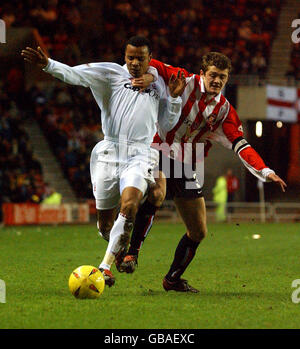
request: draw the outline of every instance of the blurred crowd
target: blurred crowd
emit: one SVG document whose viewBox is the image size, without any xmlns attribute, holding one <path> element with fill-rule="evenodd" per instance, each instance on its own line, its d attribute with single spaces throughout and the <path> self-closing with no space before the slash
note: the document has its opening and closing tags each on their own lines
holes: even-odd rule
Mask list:
<svg viewBox="0 0 300 349">
<path fill-rule="evenodd" d="M 200 69 L 199 61 L 202 55 L 212 50 L 222 52 L 231 58 L 233 65 L 233 74 L 256 74 L 263 78 L 266 72 L 272 40 L 276 34 L 276 26 L 281 4 L 281 0 L 230 0 L 226 1 L 192 0 L 173 0 L 172 2 L 157 0 L 105 0 L 101 1 L 69 0 L 11 0 L 0 3 L 0 18 L 5 20 L 7 27 L 20 27 L 27 26 L 37 28 L 51 57 L 71 65 L 92 61 L 113 61 L 123 64 L 123 44 L 130 36 L 139 34 L 148 37 L 152 43 L 154 57 L 172 65 L 185 67 L 189 71 L 198 73 Z M 92 197 L 89 176 L 89 158 L 91 149 L 103 136 L 101 132 L 101 114 L 89 90 L 83 88 L 71 87 L 59 82 L 55 82 L 45 88 L 34 86 L 24 94 L 22 85 L 17 89 L 17 83 L 11 83 L 13 100 L 25 99 L 27 114 L 36 118 L 61 164 L 64 172 L 79 197 L 87 198 Z M 10 129 L 10 134 L 5 136 L 1 133 L 1 147 L 8 147 L 1 161 L 5 166 L 1 172 L 2 186 L 9 187 L 5 192 L 10 194 L 10 201 L 18 201 L 27 200 L 34 195 L 42 196 L 42 173 L 30 150 L 28 138 L 22 127 L 23 113 L 17 110 L 12 113 L 12 107 L 8 102 L 1 104 L 0 117 L 2 130 Z M 11 79 L 21 80 L 20 73 L 17 69 L 13 72 Z"/>
<path fill-rule="evenodd" d="M 43 173 L 40 162 L 36 159 L 33 153 L 29 137 L 24 128 L 24 116 L 14 101 L 10 99 L 8 94 L 4 92 L 0 94 L 0 202 L 39 202 L 45 197 L 47 184 L 43 181 Z"/>
<path fill-rule="evenodd" d="M 104 55 L 112 60 L 116 60 L 116 49 L 127 37 L 136 33 L 149 37 L 153 45 L 154 54 L 158 59 L 176 66 L 184 66 L 188 71 L 196 72 L 200 70 L 200 57 L 210 51 L 219 51 L 230 57 L 233 62 L 233 74 L 255 74 L 264 75 L 268 62 L 271 42 L 276 32 L 276 27 L 280 6 L 280 0 L 235 0 L 225 1 L 193 0 L 188 1 L 172 0 L 172 9 L 169 2 L 162 1 L 150 1 L 140 0 L 136 1 L 124 0 L 107 1 L 104 20 L 105 28 L 95 57 L 100 57 Z"/>
<path fill-rule="evenodd" d="M 0 16 L 5 22 L 7 27 L 32 27 L 37 29 L 42 39 L 52 56 L 65 61 L 67 60 L 69 64 L 76 64 L 80 56 L 80 50 L 79 41 L 81 18 L 81 0 L 21 0 L 11 0 L 7 1 L 1 1 L 0 6 Z"/>
<path fill-rule="evenodd" d="M 282 0 L 235 0 L 223 1 L 219 0 L 212 2 L 208 0 L 173 0 L 170 8 L 170 2 L 158 0 L 107 0 L 99 1 L 67 0 L 9 0 L 6 5 L 0 5 L 0 17 L 4 19 L 8 26 L 29 26 L 37 28 L 51 56 L 70 64 L 77 64 L 80 60 L 123 61 L 121 45 L 131 36 L 138 34 L 145 35 L 151 40 L 155 57 L 176 66 L 184 66 L 187 70 L 198 72 L 200 68 L 199 63 L 201 56 L 211 50 L 223 52 L 232 59 L 235 74 L 265 74 L 269 58 L 270 46 L 273 38 L 276 33 L 276 25 Z"/>
<path fill-rule="evenodd" d="M 92 197 L 92 191 L 90 181 L 89 159 L 91 151 L 95 144 L 103 138 L 101 127 L 101 122 L 100 111 L 89 90 L 65 85 L 63 82 L 49 86 L 42 90 L 36 86 L 32 87 L 27 94 L 29 103 L 32 107 L 31 114 L 39 123 L 53 151 L 59 160 L 65 175 L 69 180 L 78 197 L 87 198 Z"/>
</svg>

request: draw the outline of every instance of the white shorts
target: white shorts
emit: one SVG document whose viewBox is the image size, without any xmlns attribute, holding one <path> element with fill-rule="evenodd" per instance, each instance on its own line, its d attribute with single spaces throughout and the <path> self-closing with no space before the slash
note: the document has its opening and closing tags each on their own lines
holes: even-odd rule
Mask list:
<svg viewBox="0 0 300 349">
<path fill-rule="evenodd" d="M 146 146 L 136 145 L 121 144 L 108 140 L 104 140 L 96 144 L 91 153 L 90 166 L 91 181 L 97 209 L 110 209 L 116 207 L 119 202 L 121 194 L 126 187 L 134 187 L 140 190 L 144 195 L 148 189 L 148 185 L 155 182 L 153 174 L 155 169 L 158 165 L 159 159 L 159 154 L 157 150 Z"/>
</svg>

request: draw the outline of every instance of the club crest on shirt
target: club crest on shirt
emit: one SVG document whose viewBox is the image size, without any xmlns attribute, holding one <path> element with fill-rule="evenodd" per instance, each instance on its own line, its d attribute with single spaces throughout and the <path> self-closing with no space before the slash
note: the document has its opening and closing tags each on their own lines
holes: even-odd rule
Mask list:
<svg viewBox="0 0 300 349">
<path fill-rule="evenodd" d="M 209 127 L 212 128 L 212 126 L 216 123 L 217 119 L 217 117 L 218 115 L 214 113 L 212 113 L 207 117 L 206 121 Z"/>
<path fill-rule="evenodd" d="M 192 132 L 191 128 L 191 124 L 190 126 L 188 126 L 185 133 L 183 137 L 183 142 L 189 142 L 187 141 L 197 135 L 199 131 L 198 129 L 194 129 Z"/>
</svg>

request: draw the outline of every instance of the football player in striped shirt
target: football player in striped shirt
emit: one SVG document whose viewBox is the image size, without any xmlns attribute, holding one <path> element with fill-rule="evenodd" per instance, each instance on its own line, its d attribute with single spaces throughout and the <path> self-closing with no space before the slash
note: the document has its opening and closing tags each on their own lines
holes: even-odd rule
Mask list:
<svg viewBox="0 0 300 349">
<path fill-rule="evenodd" d="M 163 286 L 166 291 L 172 290 L 184 292 L 198 292 L 198 290 L 189 285 L 187 281 L 180 278 L 194 257 L 197 249 L 207 232 L 205 201 L 195 173 L 190 177 L 175 178 L 172 166 L 185 163 L 196 163 L 198 159 L 195 150 L 197 143 L 204 143 L 204 152 L 206 157 L 214 141 L 235 152 L 248 170 L 254 175 L 265 182 L 275 182 L 285 192 L 286 183 L 269 168 L 265 164 L 259 155 L 244 138 L 242 124 L 235 110 L 221 92 L 228 80 L 231 69 L 231 63 L 228 57 L 220 53 L 212 52 L 202 57 L 202 68 L 199 75 L 188 73 L 185 69 L 173 67 L 153 59 L 150 64 L 156 68 L 166 83 L 172 74 L 177 74 L 178 70 L 186 75 L 186 86 L 182 96 L 182 112 L 179 121 L 171 131 L 156 133 L 153 146 L 161 150 L 161 156 L 171 158 L 171 172 L 167 179 L 159 178 L 156 185 L 149 194 L 148 199 L 141 207 L 136 217 L 135 226 L 132 236 L 129 250 L 121 263 L 117 266 L 119 271 L 130 273 L 136 269 L 139 250 L 152 225 L 153 219 L 156 211 L 163 201 L 165 196 L 165 185 L 167 181 L 167 188 L 186 227 L 186 232 L 178 244 L 171 267 L 163 280 Z M 186 152 L 184 146 L 188 143 L 192 144 L 191 151 Z M 194 184 L 194 189 L 186 189 L 186 183 Z M 164 148 L 168 148 L 168 152 L 164 154 Z"/>
</svg>

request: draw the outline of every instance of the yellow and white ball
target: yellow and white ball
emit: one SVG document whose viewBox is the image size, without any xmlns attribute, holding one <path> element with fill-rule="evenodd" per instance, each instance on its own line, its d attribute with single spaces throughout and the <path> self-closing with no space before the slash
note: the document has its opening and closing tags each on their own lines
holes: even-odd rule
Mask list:
<svg viewBox="0 0 300 349">
<path fill-rule="evenodd" d="M 71 274 L 68 281 L 70 292 L 77 298 L 83 299 L 87 298 L 92 299 L 100 297 L 104 289 L 105 285 L 105 281 L 103 275 L 99 269 L 93 266 L 88 265 L 84 265 L 75 269 Z"/>
</svg>

